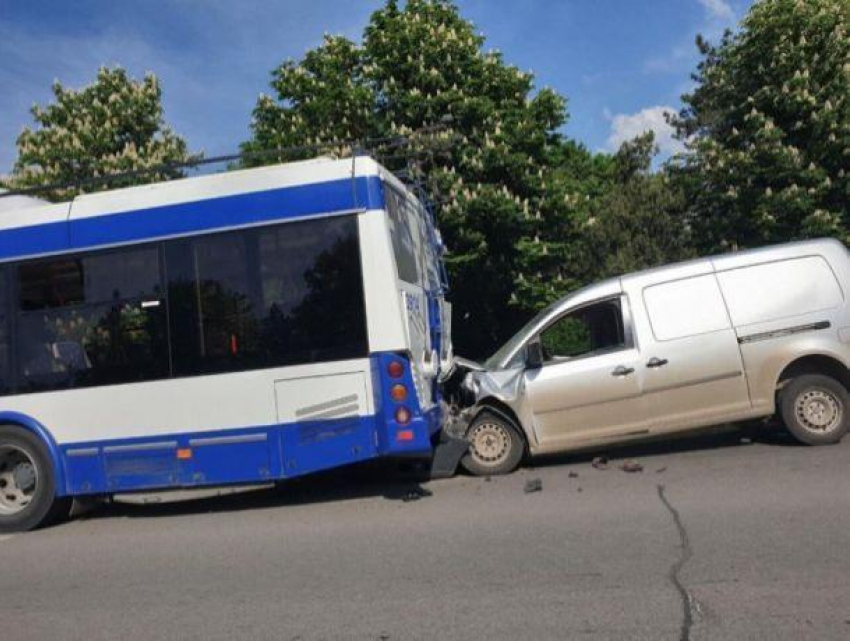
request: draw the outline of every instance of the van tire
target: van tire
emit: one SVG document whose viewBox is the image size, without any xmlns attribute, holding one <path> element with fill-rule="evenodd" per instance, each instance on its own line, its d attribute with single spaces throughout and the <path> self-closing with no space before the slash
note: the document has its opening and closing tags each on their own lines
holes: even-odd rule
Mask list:
<svg viewBox="0 0 850 641">
<path fill-rule="evenodd" d="M 800 442 L 809 445 L 826 445 L 839 443 L 850 427 L 850 395 L 841 383 L 827 376 L 816 374 L 806 374 L 793 378 L 780 392 L 780 410 L 783 421 L 789 432 Z"/>
<path fill-rule="evenodd" d="M 0 429 L 0 493 L 9 490 L 7 495 L 0 497 L 0 533 L 7 533 L 27 531 L 55 523 L 69 516 L 73 500 L 69 497 L 56 497 L 56 481 L 52 460 L 44 443 L 34 434 L 18 427 L 3 425 Z M 22 507 L 18 505 L 21 492 L 31 488 L 29 503 Z M 27 483 L 27 488 L 20 487 L 18 483 Z"/>
<path fill-rule="evenodd" d="M 470 442 L 469 450 L 461 460 L 461 466 L 469 473 L 476 476 L 491 476 L 508 474 L 514 471 L 522 461 L 525 451 L 525 444 L 518 430 L 512 422 L 497 414 L 489 411 L 483 411 L 474 419 L 466 433 L 466 437 Z"/>
</svg>

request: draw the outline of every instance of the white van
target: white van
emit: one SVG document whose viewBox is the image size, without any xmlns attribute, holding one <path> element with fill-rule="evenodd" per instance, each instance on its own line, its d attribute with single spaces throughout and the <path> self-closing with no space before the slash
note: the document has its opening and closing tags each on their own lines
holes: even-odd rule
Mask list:
<svg viewBox="0 0 850 641">
<path fill-rule="evenodd" d="M 666 434 L 733 421 L 769 416 L 778 411 L 790 432 L 805 444 L 837 443 L 848 429 L 850 344 L 850 309 L 844 288 L 850 281 L 850 256 L 841 242 L 817 239 L 692 261 L 610 279 L 568 295 L 537 315 L 478 370 L 469 373 L 464 382 L 471 404 L 460 422 L 471 445 L 462 465 L 473 474 L 509 473 L 528 455 L 558 452 Z"/>
</svg>

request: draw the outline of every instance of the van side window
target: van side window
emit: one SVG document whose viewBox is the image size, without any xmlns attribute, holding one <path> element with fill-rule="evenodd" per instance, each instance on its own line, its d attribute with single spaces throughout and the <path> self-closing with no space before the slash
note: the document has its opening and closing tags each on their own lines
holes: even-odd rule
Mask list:
<svg viewBox="0 0 850 641">
<path fill-rule="evenodd" d="M 625 335 L 621 308 L 618 300 L 609 300 L 581 308 L 562 317 L 542 332 L 540 338 L 546 361 L 554 361 L 593 354 L 625 347 Z"/>
<path fill-rule="evenodd" d="M 840 306 L 843 301 L 842 292 L 834 274 L 824 259 L 819 256 L 808 256 L 719 272 L 717 276 L 729 307 L 730 314 L 735 325 L 740 326 L 826 310 Z"/>
<path fill-rule="evenodd" d="M 643 294 L 654 337 L 660 341 L 671 340 L 713 332 L 729 328 L 730 324 L 726 308 L 714 275 L 710 274 L 655 285 L 645 288 Z"/>
</svg>

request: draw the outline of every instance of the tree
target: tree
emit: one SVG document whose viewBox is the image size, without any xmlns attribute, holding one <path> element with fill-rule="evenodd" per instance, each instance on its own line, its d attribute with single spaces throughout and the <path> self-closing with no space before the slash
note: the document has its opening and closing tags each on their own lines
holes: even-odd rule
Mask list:
<svg viewBox="0 0 850 641">
<path fill-rule="evenodd" d="M 591 203 L 592 215 L 585 224 L 583 264 L 588 268 L 583 280 L 590 281 L 622 274 L 693 257 L 687 228 L 683 221 L 684 200 L 681 188 L 664 172 L 652 173 L 651 162 L 658 150 L 651 131 L 629 142 L 625 142 L 610 160 L 606 171 L 610 181 Z"/>
<path fill-rule="evenodd" d="M 150 73 L 141 81 L 132 80 L 122 68 L 100 68 L 96 82 L 80 90 L 67 89 L 57 82 L 53 86 L 54 102 L 44 107 L 34 105 L 30 111 L 37 125 L 35 129 L 26 127 L 17 139 L 18 157 L 8 183 L 10 189 L 20 189 L 58 184 L 69 186 L 50 189 L 40 195 L 55 200 L 68 199 L 84 191 L 125 186 L 139 182 L 175 177 L 179 172 L 169 169 L 152 172 L 144 177 L 137 176 L 105 181 L 101 184 L 82 186 L 85 181 L 124 172 L 137 172 L 168 164 L 185 162 L 191 159 L 185 142 L 164 124 L 159 81 Z"/>
<path fill-rule="evenodd" d="M 697 39 L 703 58 L 694 77 L 698 87 L 683 98 L 686 106 L 674 121 L 681 139 L 685 140 L 692 153 L 684 155 L 671 170 L 685 188 L 694 239 L 702 250 L 722 250 L 816 236 L 834 236 L 850 243 L 850 60 L 850 4 L 845 0 L 761 0 L 753 6 L 737 33 L 727 33 L 716 47 Z"/>
<path fill-rule="evenodd" d="M 533 75 L 506 64 L 499 52 L 484 52 L 484 40 L 449 0 L 409 0 L 403 7 L 393 0 L 372 15 L 361 46 L 340 37 L 328 37 L 299 61 L 287 60 L 272 73 L 273 97 L 260 95 L 254 113 L 251 139 L 242 146 L 247 153 L 279 148 L 276 160 L 311 155 L 308 149 L 294 154 L 283 149 L 301 145 L 330 144 L 338 153 L 349 151 L 331 143 L 343 139 L 405 137 L 403 149 L 390 145 L 379 151 L 381 160 L 394 169 L 411 168 L 427 181 L 428 191 L 440 201 L 439 222 L 451 254 L 447 258 L 453 291 L 455 341 L 464 354 L 484 355 L 512 332 L 528 312 L 578 285 L 574 248 L 588 213 L 588 186 L 572 179 L 570 166 L 593 165 L 592 157 L 584 148 L 564 140 L 557 132 L 566 119 L 566 101 L 550 89 L 535 90 Z M 255 156 L 248 164 L 265 162 Z"/>
</svg>

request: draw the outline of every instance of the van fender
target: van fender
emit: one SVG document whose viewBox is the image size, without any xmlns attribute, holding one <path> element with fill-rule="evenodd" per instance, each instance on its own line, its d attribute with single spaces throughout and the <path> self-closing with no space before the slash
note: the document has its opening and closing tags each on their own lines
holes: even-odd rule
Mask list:
<svg viewBox="0 0 850 641">
<path fill-rule="evenodd" d="M 526 450 L 530 449 L 531 443 L 529 435 L 526 431 L 525 427 L 516 415 L 510 410 L 503 406 L 501 402 L 491 396 L 480 401 L 475 405 L 464 412 L 464 436 L 469 427 L 482 413 L 487 412 L 491 413 L 513 425 L 523 438 Z"/>
<path fill-rule="evenodd" d="M 0 412 L 0 424 L 18 427 L 35 434 L 45 445 L 52 462 L 57 496 L 64 496 L 68 495 L 61 452 L 55 440 L 49 430 L 38 421 L 27 415 L 16 412 Z"/>
<path fill-rule="evenodd" d="M 813 348 L 796 350 L 786 355 L 772 367 L 772 380 L 775 389 L 779 389 L 782 379 L 782 375 L 790 367 L 796 363 L 809 359 L 821 359 L 834 362 L 837 366 L 842 366 L 847 369 L 850 369 L 850 365 L 847 361 L 845 355 L 836 350 L 831 349 L 831 346 L 823 345 L 818 344 Z"/>
</svg>

